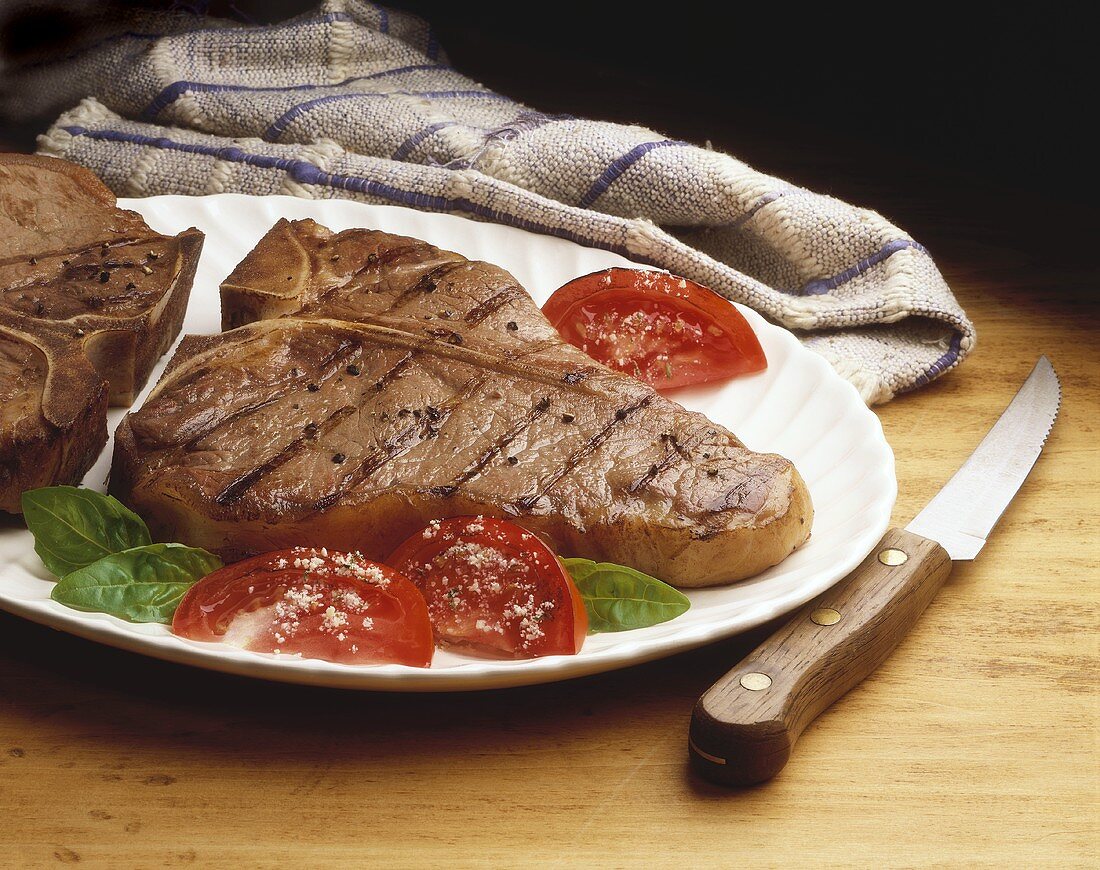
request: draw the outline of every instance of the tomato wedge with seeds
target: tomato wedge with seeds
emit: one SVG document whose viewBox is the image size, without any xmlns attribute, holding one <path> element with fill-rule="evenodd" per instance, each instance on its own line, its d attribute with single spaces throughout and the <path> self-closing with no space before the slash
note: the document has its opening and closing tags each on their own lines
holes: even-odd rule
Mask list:
<svg viewBox="0 0 1100 870">
<path fill-rule="evenodd" d="M 351 664 L 394 663 L 427 668 L 434 652 L 434 640 L 425 601 L 415 585 L 393 568 L 369 561 L 359 555 L 307 548 L 295 548 L 265 554 L 226 566 L 199 580 L 185 595 L 175 613 L 171 631 L 180 636 L 201 641 L 220 641 L 248 650 Z"/>
<path fill-rule="evenodd" d="M 664 272 L 618 268 L 612 268 L 575 279 L 559 288 L 543 306 L 543 313 L 564 339 L 605 365 L 631 375 L 662 391 L 726 379 L 766 369 L 766 356 L 749 323 L 733 304 L 700 284 Z"/>
<path fill-rule="evenodd" d="M 413 581 L 425 596 L 432 625 L 439 641 L 516 659 L 579 652 L 588 629 L 587 612 L 575 584 L 553 552 L 535 535 L 509 521 L 480 517 L 457 517 L 434 522 L 399 546 L 387 562 Z"/>
</svg>

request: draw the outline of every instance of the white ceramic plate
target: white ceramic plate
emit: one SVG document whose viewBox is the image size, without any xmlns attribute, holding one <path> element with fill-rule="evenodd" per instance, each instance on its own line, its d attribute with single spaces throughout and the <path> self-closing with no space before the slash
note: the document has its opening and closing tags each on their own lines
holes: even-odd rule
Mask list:
<svg viewBox="0 0 1100 870">
<path fill-rule="evenodd" d="M 49 599 L 53 582 L 34 553 L 31 535 L 15 522 L 0 523 L 0 608 L 86 638 L 160 658 L 238 674 L 323 686 L 410 691 L 468 690 L 548 682 L 605 671 L 662 657 L 741 632 L 798 606 L 837 582 L 864 558 L 886 530 L 896 494 L 893 457 L 877 418 L 822 358 L 802 347 L 788 331 L 770 324 L 754 312 L 739 306 L 758 334 L 769 361 L 767 372 L 679 394 L 676 399 L 734 431 L 752 449 L 780 453 L 793 461 L 809 486 L 816 512 L 811 539 L 781 564 L 738 585 L 690 591 L 691 610 L 673 621 L 646 629 L 588 637 L 580 654 L 521 661 L 488 660 L 439 651 L 430 670 L 395 665 L 353 666 L 261 654 L 176 638 L 164 625 L 134 625 L 105 614 L 76 612 Z M 278 218 L 313 218 L 335 230 L 365 226 L 417 237 L 467 256 L 496 263 L 512 272 L 540 304 L 560 285 L 577 276 L 629 262 L 618 255 L 550 237 L 451 216 L 338 200 L 312 201 L 282 196 L 254 197 L 227 194 L 205 197 L 167 196 L 121 201 L 120 205 L 140 211 L 155 230 L 173 234 L 193 225 L 207 233 L 183 332 L 210 333 L 219 331 L 219 284 Z M 112 450 L 110 442 L 84 484 L 102 490 Z M 112 433 L 125 412 L 117 408 L 108 415 Z M 167 355 L 152 375 L 147 391 L 159 376 Z"/>
</svg>

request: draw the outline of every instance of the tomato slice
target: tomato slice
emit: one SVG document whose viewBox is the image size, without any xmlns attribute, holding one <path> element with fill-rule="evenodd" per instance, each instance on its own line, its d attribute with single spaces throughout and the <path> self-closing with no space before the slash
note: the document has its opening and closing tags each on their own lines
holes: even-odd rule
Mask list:
<svg viewBox="0 0 1100 870">
<path fill-rule="evenodd" d="M 437 638 L 444 643 L 471 647 L 484 652 L 516 658 L 578 653 L 588 630 L 587 610 L 574 583 L 552 551 L 533 534 L 509 521 L 480 517 L 457 517 L 436 521 L 401 544 L 387 561 L 417 584 L 427 601 L 428 611 Z"/>
<path fill-rule="evenodd" d="M 367 560 L 356 553 L 348 554 L 321 549 L 295 548 L 257 556 L 225 567 L 199 580 L 185 595 L 175 613 L 171 629 L 178 635 L 199 641 L 220 641 L 248 650 L 318 659 L 347 664 L 395 663 L 427 668 L 433 655 L 434 641 L 425 601 L 413 583 L 392 568 Z"/>
<path fill-rule="evenodd" d="M 764 352 L 750 325 L 731 303 L 700 284 L 664 272 L 614 268 L 577 278 L 558 289 L 543 306 L 543 312 L 564 339 L 605 365 L 631 375 L 662 391 L 729 378 L 762 370 L 768 366 Z"/>
</svg>

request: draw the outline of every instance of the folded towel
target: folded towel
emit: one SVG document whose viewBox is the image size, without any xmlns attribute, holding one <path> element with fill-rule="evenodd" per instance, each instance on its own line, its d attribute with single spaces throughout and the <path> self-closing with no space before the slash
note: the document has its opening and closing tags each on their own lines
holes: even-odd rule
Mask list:
<svg viewBox="0 0 1100 870">
<path fill-rule="evenodd" d="M 149 14 L 132 20 L 70 58 L 20 72 L 7 102 L 84 99 L 40 138 L 40 151 L 89 166 L 120 195 L 243 193 L 349 198 L 461 214 L 599 246 L 694 279 L 788 327 L 854 384 L 867 402 L 878 403 L 927 383 L 959 363 L 974 345 L 974 330 L 924 247 L 877 214 L 761 174 L 731 156 L 661 136 L 648 129 L 537 112 L 480 85 L 451 68 L 427 25 L 412 16 L 358 0 L 328 0 L 312 12 L 276 25 L 260 27 L 178 13 Z"/>
</svg>

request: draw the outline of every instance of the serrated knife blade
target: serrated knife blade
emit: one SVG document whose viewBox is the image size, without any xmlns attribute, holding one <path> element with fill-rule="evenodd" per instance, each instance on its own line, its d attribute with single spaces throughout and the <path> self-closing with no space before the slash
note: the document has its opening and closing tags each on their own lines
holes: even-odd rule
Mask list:
<svg viewBox="0 0 1100 870">
<path fill-rule="evenodd" d="M 907 530 L 940 543 L 954 561 L 973 560 L 982 548 L 988 536 L 1036 463 L 1059 411 L 1062 389 L 1055 371 L 1045 354 L 1039 360 L 1012 401 L 979 445 L 948 482 L 916 517 L 906 526 Z"/>
</svg>

